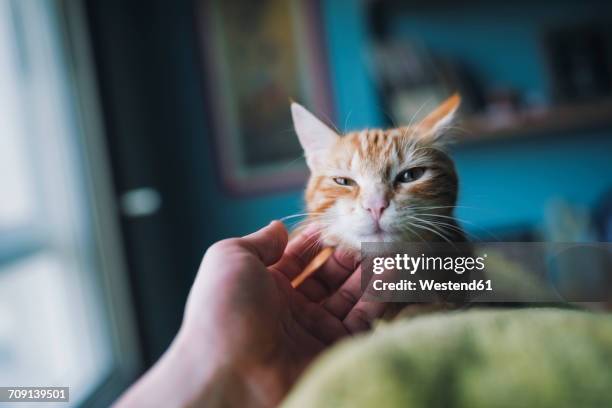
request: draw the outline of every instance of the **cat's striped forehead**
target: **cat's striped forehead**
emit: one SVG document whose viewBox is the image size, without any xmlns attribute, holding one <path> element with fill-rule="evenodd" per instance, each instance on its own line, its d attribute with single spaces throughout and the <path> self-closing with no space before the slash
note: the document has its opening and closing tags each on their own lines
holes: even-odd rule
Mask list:
<svg viewBox="0 0 612 408">
<path fill-rule="evenodd" d="M 418 133 L 418 129 L 410 128 L 397 128 L 388 130 L 370 129 L 348 133 L 339 137 L 327 153 L 318 157 L 320 165 L 313 169 L 305 194 L 308 211 L 318 215 L 327 214 L 326 217 L 345 216 L 354 212 L 354 208 L 363 208 L 370 196 L 380 196 L 392 203 L 392 213 L 400 222 L 406 208 L 414 205 L 435 207 L 448 216 L 456 199 L 458 182 L 452 159 L 438 144 Z M 413 182 L 405 183 L 397 181 L 398 176 L 404 171 L 415 168 L 423 168 L 423 176 Z M 351 180 L 349 185 L 338 184 L 337 178 Z"/>
<path fill-rule="evenodd" d="M 365 172 L 385 173 L 391 171 L 395 167 L 411 164 L 415 166 L 414 160 L 422 161 L 427 159 L 432 154 L 428 154 L 428 147 L 419 141 L 411 128 L 397 128 L 395 129 L 369 129 L 349 133 L 340 138 L 330 153 L 330 165 L 342 169 Z"/>
</svg>

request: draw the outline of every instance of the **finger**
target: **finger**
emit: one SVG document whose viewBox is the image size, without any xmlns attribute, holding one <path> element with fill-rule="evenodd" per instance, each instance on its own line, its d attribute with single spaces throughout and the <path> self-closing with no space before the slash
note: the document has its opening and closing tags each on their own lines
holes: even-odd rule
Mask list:
<svg viewBox="0 0 612 408">
<path fill-rule="evenodd" d="M 297 288 L 297 289 L 312 301 L 319 302 L 326 298 L 336 291 L 347 279 L 355 270 L 357 266 L 356 257 L 354 253 L 344 250 L 336 250 L 325 262 L 325 263 Z"/>
<path fill-rule="evenodd" d="M 291 281 L 300 274 L 317 254 L 320 250 L 318 228 L 314 225 L 310 225 L 294 238 L 290 241 L 285 250 L 283 255 L 273 267 L 275 269 L 284 275 Z"/>
<path fill-rule="evenodd" d="M 295 278 L 291 281 L 292 287 L 297 288 L 313 274 L 333 255 L 334 249 L 333 247 L 326 247 L 321 250 L 308 264 L 304 270 Z"/>
<path fill-rule="evenodd" d="M 313 302 L 318 303 L 327 298 L 331 292 L 329 288 L 328 288 L 320 282 L 315 279 L 307 279 L 300 284 L 296 289 L 306 297 L 309 301 Z"/>
<path fill-rule="evenodd" d="M 387 305 L 383 302 L 368 301 L 360 300 L 350 311 L 343 321 L 345 327 L 352 333 L 356 333 L 368 330 L 371 328 L 373 321 L 382 316 L 385 311 Z"/>
<path fill-rule="evenodd" d="M 320 305 L 309 301 L 302 295 L 297 292 L 290 306 L 294 311 L 293 315 L 297 323 L 309 333 L 315 337 L 324 344 L 329 345 L 341 338 L 350 334 L 348 330 L 341 321 L 333 316 Z"/>
<path fill-rule="evenodd" d="M 343 250 L 336 250 L 333 255 L 314 275 L 318 280 L 334 290 L 338 288 L 356 269 L 358 265 L 358 255 L 351 251 Z"/>
<path fill-rule="evenodd" d="M 247 250 L 255 255 L 266 265 L 270 265 L 278 261 L 281 257 L 287 245 L 288 235 L 286 228 L 280 221 L 273 221 L 267 226 L 251 234 L 238 239 L 238 242 Z"/>
<path fill-rule="evenodd" d="M 362 270 L 360 265 L 348 278 L 327 300 L 323 302 L 323 307 L 338 319 L 343 320 L 358 302 L 362 295 L 361 284 L 361 280 Z"/>
</svg>

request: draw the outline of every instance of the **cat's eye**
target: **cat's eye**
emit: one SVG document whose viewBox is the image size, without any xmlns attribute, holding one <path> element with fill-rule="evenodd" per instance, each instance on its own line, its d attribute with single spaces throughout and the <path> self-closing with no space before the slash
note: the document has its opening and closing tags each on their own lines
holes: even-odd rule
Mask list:
<svg viewBox="0 0 612 408">
<path fill-rule="evenodd" d="M 422 177 L 426 169 L 423 167 L 415 167 L 403 171 L 398 174 L 396 178 L 396 183 L 409 183 L 417 180 Z"/>
<path fill-rule="evenodd" d="M 355 181 L 349 178 L 341 177 L 337 177 L 333 178 L 334 182 L 340 185 L 345 186 L 351 186 L 355 185 Z"/>
</svg>

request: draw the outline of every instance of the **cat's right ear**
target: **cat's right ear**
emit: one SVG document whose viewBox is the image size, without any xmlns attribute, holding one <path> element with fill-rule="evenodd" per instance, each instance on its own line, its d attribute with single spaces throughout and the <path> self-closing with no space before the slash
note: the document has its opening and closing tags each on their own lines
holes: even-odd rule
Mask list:
<svg viewBox="0 0 612 408">
<path fill-rule="evenodd" d="M 340 136 L 301 105 L 294 102 L 291 105 L 291 109 L 294 126 L 296 132 L 299 140 L 304 150 L 307 163 L 311 170 L 319 165 L 318 160 L 324 157 L 324 153 L 332 146 L 333 146 Z"/>
</svg>

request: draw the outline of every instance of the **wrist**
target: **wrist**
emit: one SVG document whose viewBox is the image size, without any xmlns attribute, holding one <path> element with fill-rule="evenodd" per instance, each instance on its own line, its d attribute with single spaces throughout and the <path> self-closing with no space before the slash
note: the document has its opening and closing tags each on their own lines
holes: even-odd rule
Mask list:
<svg viewBox="0 0 612 408">
<path fill-rule="evenodd" d="M 177 360 L 179 365 L 183 367 L 183 372 L 189 372 L 195 379 L 193 405 L 218 406 L 261 407 L 274 406 L 278 404 L 286 392 L 288 379 L 279 375 L 272 362 L 266 364 L 254 363 L 249 353 L 245 359 L 244 350 L 237 350 L 236 354 L 228 350 L 221 350 L 219 345 L 205 344 L 211 339 L 203 339 L 201 333 L 192 333 L 187 329 L 182 328 L 179 332 L 172 347 L 172 358 Z"/>
<path fill-rule="evenodd" d="M 189 333 L 182 327 L 169 350 L 168 363 L 168 371 L 181 373 L 186 398 L 181 405 L 190 406 L 245 406 L 246 398 L 245 386 L 242 380 L 230 358 L 222 353 L 213 352 L 214 348 L 206 344 L 207 340 Z"/>
<path fill-rule="evenodd" d="M 198 339 L 188 335 L 181 329 L 169 348 L 153 367 L 130 388 L 117 402 L 116 407 L 149 406 L 180 407 L 199 406 L 243 406 L 246 394 L 240 378 L 229 365 L 224 363 L 217 355 L 206 353 L 208 348 L 204 343 L 205 339 L 199 344 L 194 343 Z"/>
</svg>

